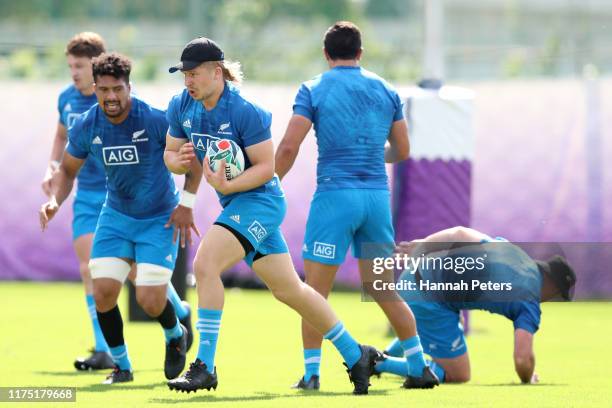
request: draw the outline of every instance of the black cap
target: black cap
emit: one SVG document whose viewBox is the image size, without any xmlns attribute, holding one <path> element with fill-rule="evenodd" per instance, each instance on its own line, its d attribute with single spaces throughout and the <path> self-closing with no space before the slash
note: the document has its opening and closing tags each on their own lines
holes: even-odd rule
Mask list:
<svg viewBox="0 0 612 408">
<path fill-rule="evenodd" d="M 542 269 L 543 272 L 547 274 L 560 291 L 563 298 L 569 301 L 572 297 L 570 291 L 576 283 L 576 275 L 572 267 L 568 264 L 566 259 L 556 254 L 545 262 L 537 261 L 538 266 Z"/>
<path fill-rule="evenodd" d="M 199 37 L 186 44 L 182 52 L 179 64 L 169 68 L 169 72 L 173 73 L 179 70 L 190 70 L 195 68 L 204 62 L 213 61 L 223 61 L 224 57 L 224 54 L 220 47 L 212 40 L 205 37 Z"/>
</svg>

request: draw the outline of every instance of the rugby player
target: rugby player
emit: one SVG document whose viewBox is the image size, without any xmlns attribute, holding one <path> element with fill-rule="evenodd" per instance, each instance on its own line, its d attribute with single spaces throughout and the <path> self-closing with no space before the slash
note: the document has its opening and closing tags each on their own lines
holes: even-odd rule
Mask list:
<svg viewBox="0 0 612 408">
<path fill-rule="evenodd" d="M 470 301 L 471 293 L 466 293 L 464 300 L 436 301 L 429 300 L 426 293 L 413 293 L 406 290 L 398 292 L 408 303 L 416 319 L 425 352 L 433 358 L 431 366 L 440 381 L 450 383 L 461 383 L 469 381 L 471 376 L 469 356 L 460 317 L 460 310 L 464 309 L 488 311 L 505 317 L 513 322 L 514 332 L 514 367 L 521 383 L 535 383 L 539 380 L 535 370 L 534 336 L 540 326 L 541 314 L 540 303 L 559 297 L 567 301 L 571 300 L 571 290 L 577 281 L 575 273 L 564 257 L 557 255 L 545 261 L 534 260 L 519 247 L 501 238 L 493 238 L 479 231 L 463 227 L 456 227 L 435 233 L 422 240 L 403 242 L 398 245 L 398 252 L 412 256 L 419 256 L 438 252 L 450 257 L 470 257 L 477 259 L 486 253 L 483 272 L 478 273 L 479 280 L 510 284 L 516 299 L 497 299 L 492 295 L 482 299 L 480 292 L 477 301 Z M 377 372 L 388 372 L 400 375 L 406 375 L 404 358 L 394 358 L 402 354 L 396 338 L 387 348 L 384 358 L 379 361 L 375 368 Z M 418 272 L 413 275 L 404 273 L 401 278 L 441 282 L 456 281 L 456 274 L 442 274 L 420 267 Z M 462 277 L 469 281 L 470 272 L 462 272 Z"/>
<path fill-rule="evenodd" d="M 373 258 L 389 256 L 393 251 L 394 233 L 385 163 L 394 163 L 407 159 L 409 154 L 408 130 L 399 96 L 392 86 L 375 74 L 360 67 L 362 52 L 360 28 L 350 22 L 342 21 L 334 24 L 325 32 L 323 53 L 330 70 L 302 84 L 295 99 L 293 114 L 276 154 L 276 173 L 282 178 L 289 172 L 298 154 L 300 145 L 313 125 L 318 145 L 317 190 L 312 200 L 304 238 L 303 253 L 306 282 L 326 298 L 331 291 L 337 270 L 344 260 L 350 245 L 357 260 L 364 288 L 372 295 L 387 317 L 401 341 L 401 345 L 407 358 L 406 388 L 434 388 L 438 381 L 425 362 L 414 319 L 407 305 L 390 293 L 384 298 L 379 297 L 370 289 L 373 278 Z M 293 387 L 300 389 L 320 389 L 321 335 L 306 321 L 302 322 L 305 373 Z"/>
<path fill-rule="evenodd" d="M 96 315 L 90 272 L 88 266 L 95 227 L 106 196 L 106 178 L 103 167 L 95 160 L 86 159 L 77 177 L 77 186 L 73 206 L 73 246 L 79 262 L 79 270 L 84 286 L 89 315 L 93 326 L 94 346 L 89 357 L 79 357 L 73 362 L 76 370 L 92 370 L 112 368 L 114 365 Z M 49 164 L 42 183 L 43 192 L 50 197 L 52 176 L 57 171 L 67 140 L 67 128 L 71 127 L 77 117 L 96 103 L 97 99 L 95 94 L 91 60 L 105 51 L 104 41 L 99 34 L 91 32 L 83 32 L 75 35 L 68 43 L 65 52 L 73 83 L 65 87 L 60 94 L 58 101 L 59 121 L 57 126 Z M 168 283 L 168 297 L 171 301 L 182 324 L 191 329 L 191 313 L 188 303 L 181 300 L 173 286 Z M 191 330 L 188 341 L 190 347 L 192 340 Z M 131 281 L 135 272 L 130 274 Z"/>
<path fill-rule="evenodd" d="M 208 183 L 218 192 L 223 211 L 203 237 L 194 261 L 199 304 L 197 329 L 201 335 L 197 357 L 183 376 L 168 382 L 169 389 L 189 392 L 201 389 L 217 389 L 218 379 L 214 362 L 224 302 L 224 287 L 219 275 L 243 258 L 270 289 L 275 297 L 295 310 L 336 347 L 344 359 L 356 394 L 368 394 L 369 378 L 379 352 L 374 347 L 359 345 L 339 321 L 324 298 L 300 280 L 295 270 L 280 228 L 286 209 L 286 201 L 278 178 L 274 173 L 274 150 L 270 132 L 271 114 L 250 100 L 241 95 L 235 84 L 240 82 L 242 75 L 237 64 L 225 60 L 223 51 L 214 41 L 201 37 L 190 41 L 183 50 L 180 63 L 171 68 L 169 72 L 182 71 L 186 89 L 171 100 L 167 112 L 169 131 L 165 157 L 167 166 L 173 172 L 182 174 L 195 155 L 201 163 L 204 159 L 208 143 L 217 139 L 232 139 L 245 152 L 245 172 L 230 180 L 226 179 L 223 160 L 215 173 L 204 160 L 204 174 Z"/>
<path fill-rule="evenodd" d="M 199 234 L 193 222 L 192 203 L 178 205 L 178 193 L 171 175 L 162 163 L 167 127 L 164 111 L 155 109 L 131 93 L 130 81 L 131 61 L 120 54 L 106 53 L 95 58 L 92 63 L 93 78 L 98 103 L 77 118 L 68 131 L 68 142 L 58 170 L 53 177 L 51 197 L 41 208 L 40 215 L 41 226 L 44 230 L 70 192 L 75 178 L 89 156 L 105 169 L 108 193 L 100 214 L 94 237 L 89 267 L 92 279 L 98 320 L 112 357 L 114 369 L 103 383 L 110 384 L 133 380 L 132 368 L 123 336 L 123 323 L 117 303 L 117 298 L 133 264 L 137 264 L 135 282 L 137 301 L 148 315 L 157 319 L 163 328 L 166 340 L 166 354 L 164 372 L 168 379 L 176 377 L 184 369 L 188 331 L 178 320 L 173 305 L 167 298 L 167 287 L 175 264 L 178 246 L 175 234 L 180 233 L 182 243 L 191 240 L 191 229 Z M 195 160 L 185 181 L 185 190 L 192 194 L 196 193 L 202 173 L 201 167 Z M 171 224 L 175 229 L 166 228 Z"/>
</svg>

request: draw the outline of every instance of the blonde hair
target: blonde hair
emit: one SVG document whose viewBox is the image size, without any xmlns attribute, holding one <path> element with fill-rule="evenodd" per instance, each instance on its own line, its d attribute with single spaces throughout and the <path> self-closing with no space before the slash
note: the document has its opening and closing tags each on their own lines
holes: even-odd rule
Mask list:
<svg viewBox="0 0 612 408">
<path fill-rule="evenodd" d="M 224 80 L 230 81 L 236 85 L 241 85 L 244 79 L 244 75 L 242 71 L 240 62 L 236 61 L 222 60 L 224 61 L 213 61 L 208 63 L 211 68 L 220 67 L 222 71 Z"/>
</svg>

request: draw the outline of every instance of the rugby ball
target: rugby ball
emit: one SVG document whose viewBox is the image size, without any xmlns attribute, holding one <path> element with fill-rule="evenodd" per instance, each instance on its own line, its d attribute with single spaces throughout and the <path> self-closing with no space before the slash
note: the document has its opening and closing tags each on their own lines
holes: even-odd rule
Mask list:
<svg viewBox="0 0 612 408">
<path fill-rule="evenodd" d="M 238 176 L 243 173 L 245 164 L 244 155 L 240 147 L 233 141 L 229 139 L 212 140 L 207 148 L 206 156 L 209 160 L 210 166 L 212 171 L 217 171 L 220 162 L 225 159 L 225 175 L 227 180 L 230 180 Z"/>
</svg>

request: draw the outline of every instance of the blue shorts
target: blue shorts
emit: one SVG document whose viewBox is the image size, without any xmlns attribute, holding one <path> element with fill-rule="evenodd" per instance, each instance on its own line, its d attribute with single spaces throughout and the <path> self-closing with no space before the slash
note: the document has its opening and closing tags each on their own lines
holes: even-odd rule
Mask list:
<svg viewBox="0 0 612 408">
<path fill-rule="evenodd" d="M 434 358 L 454 358 L 462 355 L 467 352 L 467 346 L 465 340 L 463 327 L 460 321 L 460 317 L 459 312 L 453 310 L 438 302 L 407 302 L 416 318 L 417 330 L 424 352 Z"/>
<path fill-rule="evenodd" d="M 178 240 L 173 244 L 173 227 L 165 228 L 164 226 L 168 221 L 170 213 L 147 219 L 136 219 L 121 213 L 105 205 L 102 209 L 94 238 L 91 259 L 98 258 L 115 257 L 132 259 L 138 264 L 145 263 L 157 265 L 174 271 L 178 248 Z"/>
<path fill-rule="evenodd" d="M 372 259 L 378 257 L 387 257 L 392 255 L 394 246 L 394 233 L 391 214 L 390 194 L 388 190 L 365 189 L 346 189 L 333 191 L 323 191 L 315 193 L 311 205 L 306 228 L 302 258 L 329 265 L 339 265 L 344 261 L 347 250 L 352 244 L 353 256 L 359 259 Z"/>
<path fill-rule="evenodd" d="M 458 312 L 448 307 L 445 303 L 428 300 L 419 300 L 427 298 L 418 290 L 398 290 L 398 293 L 408 305 L 411 309 L 416 321 L 417 330 L 424 352 L 435 358 L 452 358 L 460 356 L 467 352 L 463 327 L 460 321 L 460 316 Z M 403 281 L 413 282 L 417 282 L 415 275 L 406 271 L 398 278 Z"/>
<path fill-rule="evenodd" d="M 245 255 L 245 260 L 248 265 L 252 266 L 254 256 L 258 253 L 262 255 L 288 253 L 288 248 L 280 229 L 281 224 L 286 212 L 286 202 L 284 197 L 265 193 L 248 192 L 239 195 L 232 199 L 229 204 L 225 207 L 215 223 L 225 225 L 231 228 L 247 239 L 254 249 Z"/>
<path fill-rule="evenodd" d="M 77 189 L 73 203 L 73 218 L 72 225 L 73 235 L 73 240 L 75 240 L 81 236 L 94 233 L 102 207 L 105 201 L 107 192 L 104 190 L 95 190 Z"/>
</svg>

